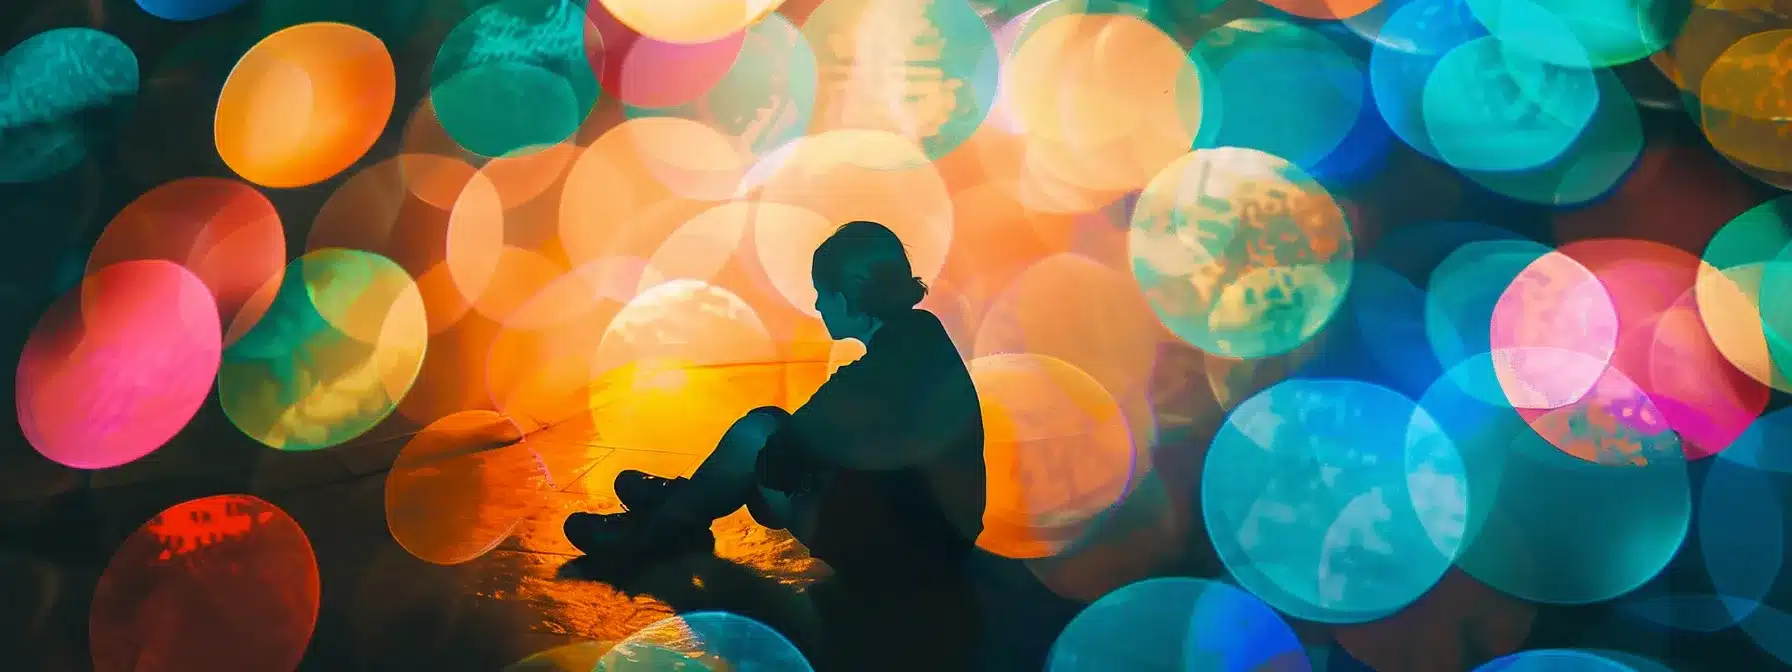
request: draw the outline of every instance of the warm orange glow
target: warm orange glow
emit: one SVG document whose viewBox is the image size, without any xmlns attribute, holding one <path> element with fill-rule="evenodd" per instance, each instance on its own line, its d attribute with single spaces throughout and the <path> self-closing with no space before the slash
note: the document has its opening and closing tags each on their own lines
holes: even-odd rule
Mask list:
<svg viewBox="0 0 1792 672">
<path fill-rule="evenodd" d="M 1072 214 L 1092 212 L 1113 203 L 1125 194 L 1125 189 L 1101 189 L 1071 182 L 1065 177 L 1063 168 L 1051 164 L 1048 159 L 1057 155 L 1033 151 L 1031 141 L 1016 171 L 1018 186 L 1017 199 L 1027 208 L 1042 212 Z"/>
<path fill-rule="evenodd" d="M 977 356 L 1021 352 L 1045 355 L 1062 360 L 1094 378 L 1116 398 L 1125 398 L 1144 389 L 1150 377 L 1162 328 L 1131 277 L 1078 255 L 1061 253 L 1038 262 L 1026 271 L 991 305 L 980 327 L 975 349 Z"/>
<path fill-rule="evenodd" d="M 782 405 L 783 365 L 775 363 L 701 366 L 664 357 L 632 363 L 608 370 L 593 382 L 589 415 L 595 429 L 595 445 L 696 456 L 693 467 L 712 450 L 728 428 L 745 413 L 760 406 Z"/>
<path fill-rule="evenodd" d="M 430 424 L 403 446 L 385 481 L 385 514 L 392 537 L 408 552 L 419 559 L 441 565 L 459 564 L 482 556 L 507 538 L 535 501 L 535 495 L 547 489 L 549 480 L 545 465 L 530 446 L 522 443 L 522 430 L 496 412 L 475 410 L 452 414 Z"/>
<path fill-rule="evenodd" d="M 649 257 L 677 227 L 714 205 L 714 201 L 688 198 L 673 191 L 656 172 L 667 167 L 652 155 L 647 155 L 633 130 L 638 125 L 658 127 L 645 118 L 621 122 L 599 137 L 576 158 L 565 180 L 570 187 L 562 192 L 558 215 L 559 240 L 572 264 L 577 265 L 612 256 Z"/>
<path fill-rule="evenodd" d="M 981 308 L 992 302 L 1024 272 L 1038 262 L 1054 254 L 1069 251 L 1074 222 L 1069 216 L 1029 211 L 1015 200 L 1017 186 L 1011 182 L 992 182 L 969 187 L 952 193 L 954 221 L 967 223 L 956 231 L 947 263 L 942 274 L 963 297 Z"/>
<path fill-rule="evenodd" d="M 435 160 L 411 160 L 404 164 L 403 182 L 415 196 L 443 210 L 450 210 L 469 178 L 468 173 L 476 167 L 500 194 L 503 205 L 507 210 L 521 207 L 548 193 L 569 168 L 582 149 L 569 140 L 551 145 L 525 147 L 505 157 L 489 158 L 467 151 L 454 141 L 441 126 L 429 99 L 425 97 L 411 115 L 405 126 L 400 157 L 427 157 Z"/>
<path fill-rule="evenodd" d="M 898 235 L 906 245 L 915 274 L 930 282 L 942 269 L 953 234 L 952 204 L 944 182 L 918 146 L 901 136 L 875 131 L 845 130 L 807 137 L 762 162 L 748 178 L 761 201 L 796 206 L 814 212 L 834 228 L 851 221 L 868 220 L 882 223 Z M 795 243 L 769 261 L 761 249 L 761 263 L 772 277 L 787 276 L 778 285 L 788 291 L 809 282 L 809 259 L 799 250 L 802 246 Z M 813 309 L 800 301 L 813 293 L 790 297 L 799 309 Z M 756 235 L 756 242 L 767 242 L 767 236 Z M 796 257 L 801 257 L 801 266 L 791 267 Z"/>
<path fill-rule="evenodd" d="M 512 210 L 531 204 L 549 192 L 565 173 L 582 148 L 566 141 L 544 147 L 531 147 L 514 155 L 488 159 L 479 171 L 495 186 L 505 209 Z"/>
<path fill-rule="evenodd" d="M 1047 20 L 1024 40 L 1010 62 L 1004 102 L 1025 132 L 1028 165 L 1058 181 L 1097 191 L 1123 191 L 1141 187 L 1170 162 L 1187 152 L 1201 123 L 1202 84 L 1185 50 L 1145 19 L 1123 14 L 1066 14 Z"/>
<path fill-rule="evenodd" d="M 1786 44 L 1792 44 L 1792 28 L 1761 32 L 1742 38 L 1725 49 L 1706 72 L 1698 91 L 1702 114 L 1700 118 L 1706 137 L 1718 151 L 1745 166 L 1778 173 L 1792 172 L 1792 108 L 1792 99 L 1777 93 L 1792 70 L 1792 61 L 1785 58 Z"/>
<path fill-rule="evenodd" d="M 472 168 L 454 159 L 424 155 L 400 155 L 374 164 L 351 175 L 337 187 L 319 209 L 307 234 L 306 247 L 308 251 L 337 247 L 375 252 L 387 257 L 415 275 L 440 258 L 440 228 L 431 229 L 426 218 L 414 218 L 421 221 L 404 222 L 410 194 L 406 190 L 407 167 L 419 164 L 429 165 L 441 172 L 458 171 L 466 179 L 472 176 Z M 425 230 L 415 232 L 406 230 L 412 226 Z"/>
<path fill-rule="evenodd" d="M 1792 391 L 1792 383 L 1775 366 L 1768 345 L 1766 328 L 1759 312 L 1760 290 L 1763 277 L 1770 264 L 1782 262 L 1746 264 L 1721 270 L 1702 264 L 1694 289 L 1699 317 L 1714 347 L 1732 365 L 1752 379 L 1782 391 Z"/>
<path fill-rule="evenodd" d="M 585 414 L 592 380 L 593 360 L 604 331 L 618 311 L 631 299 L 644 263 L 636 259 L 607 259 L 587 264 L 557 278 L 511 312 L 502 329 L 493 339 L 484 374 L 495 408 L 524 424 L 553 422 Z"/>
<path fill-rule="evenodd" d="M 551 285 L 567 271 L 561 265 L 542 254 L 523 248 L 506 245 L 501 247 L 498 267 L 491 281 L 475 302 L 474 309 L 482 315 L 502 324 L 508 322 L 509 316 L 539 292 Z"/>
<path fill-rule="evenodd" d="M 766 363 L 776 359 L 775 349 L 763 325 L 752 308 L 737 296 L 724 289 L 693 280 L 676 280 L 654 287 L 633 298 L 613 319 L 603 334 L 593 362 L 593 373 L 598 374 L 633 363 L 672 362 L 682 365 L 705 367 L 745 363 Z"/>
<path fill-rule="evenodd" d="M 740 250 L 749 229 L 762 208 L 753 203 L 735 202 L 723 204 L 699 214 L 673 231 L 648 260 L 639 282 L 639 289 L 644 290 L 671 280 L 688 279 L 717 285 L 717 277 Z"/>
<path fill-rule="evenodd" d="M 754 157 L 739 150 L 736 142 L 707 124 L 679 117 L 643 117 L 618 125 L 614 130 L 634 145 L 634 151 L 647 175 L 678 196 L 701 201 L 724 200 L 735 196 L 741 180 L 754 161 Z"/>
<path fill-rule="evenodd" d="M 88 274 L 115 263 L 137 259 L 164 259 L 184 266 L 208 286 L 217 302 L 221 321 L 225 326 L 224 344 L 228 346 L 257 323 L 276 296 L 285 266 L 285 237 L 280 218 L 272 203 L 251 186 L 233 180 L 214 178 L 183 178 L 151 189 L 115 215 L 95 244 L 87 265 Z"/>
<path fill-rule="evenodd" d="M 772 202 L 755 202 L 744 205 L 753 213 L 753 242 L 759 268 L 790 306 L 808 316 L 818 316 L 815 307 L 817 297 L 810 271 L 814 252 L 843 222 L 834 222 L 806 208 Z"/>
<path fill-rule="evenodd" d="M 1347 19 L 1365 13 L 1381 4 L 1381 0 L 1267 0 L 1264 4 L 1303 18 L 1325 20 Z"/>
<path fill-rule="evenodd" d="M 393 62 L 380 39 L 357 27 L 336 23 L 306 23 L 276 32 L 252 47 L 237 64 L 220 92 L 214 128 L 217 151 L 227 165 L 246 180 L 264 186 L 278 188 L 300 187 L 321 182 L 346 169 L 370 149 L 384 129 L 394 106 L 396 78 Z"/>
<path fill-rule="evenodd" d="M 504 258 L 506 215 L 501 195 L 494 184 L 482 174 L 476 174 L 465 186 L 457 198 L 450 214 L 446 235 L 446 270 L 463 297 L 476 303 L 499 275 L 499 268 Z"/>
<path fill-rule="evenodd" d="M 980 398 L 985 434 L 985 462 L 988 468 L 988 497 L 979 547 L 1006 557 L 1035 558 L 1058 554 L 1081 537 L 1089 520 L 1117 503 L 1131 483 L 1137 461 L 1129 429 L 1117 403 L 1096 380 L 1070 364 L 1047 355 L 1003 354 L 976 358 L 969 367 Z"/>
</svg>

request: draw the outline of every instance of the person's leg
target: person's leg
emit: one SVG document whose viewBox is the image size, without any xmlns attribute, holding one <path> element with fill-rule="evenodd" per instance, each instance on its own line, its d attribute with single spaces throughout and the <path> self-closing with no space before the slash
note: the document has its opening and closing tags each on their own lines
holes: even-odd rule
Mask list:
<svg viewBox="0 0 1792 672">
<path fill-rule="evenodd" d="M 749 412 L 727 430 L 715 449 L 689 478 L 689 482 L 681 485 L 661 504 L 648 513 L 650 519 L 666 525 L 689 524 L 706 525 L 711 521 L 729 514 L 756 499 L 758 488 L 755 475 L 758 456 L 770 436 L 790 415 L 778 407 L 762 407 Z"/>
<path fill-rule="evenodd" d="M 737 509 L 751 499 L 756 489 L 755 469 L 758 456 L 770 434 L 789 414 L 773 406 L 753 410 L 732 425 L 712 452 L 689 479 L 664 479 L 626 471 L 618 477 L 617 490 L 631 509 L 621 514 L 576 513 L 569 515 L 563 527 L 568 540 L 584 553 L 611 556 L 619 548 L 672 550 L 697 549 L 714 542 L 709 533 L 710 522 Z M 633 497 L 620 494 L 626 489 Z"/>
</svg>

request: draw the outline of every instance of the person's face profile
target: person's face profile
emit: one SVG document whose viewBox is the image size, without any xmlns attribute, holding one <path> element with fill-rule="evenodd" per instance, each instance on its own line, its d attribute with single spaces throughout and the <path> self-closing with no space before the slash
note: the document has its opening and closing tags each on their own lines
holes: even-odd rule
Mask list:
<svg viewBox="0 0 1792 672">
<path fill-rule="evenodd" d="M 851 337 L 849 325 L 851 321 L 843 294 L 826 288 L 812 273 L 812 282 L 816 291 L 815 309 L 820 315 L 830 337 L 836 341 Z"/>
</svg>

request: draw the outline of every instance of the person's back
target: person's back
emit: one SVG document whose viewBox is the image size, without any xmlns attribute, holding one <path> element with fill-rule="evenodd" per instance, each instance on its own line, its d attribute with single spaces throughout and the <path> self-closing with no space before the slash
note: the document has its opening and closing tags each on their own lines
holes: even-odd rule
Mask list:
<svg viewBox="0 0 1792 672">
<path fill-rule="evenodd" d="M 933 576 L 955 572 L 980 532 L 986 485 L 981 414 L 968 371 L 938 319 L 927 311 L 912 309 L 886 319 L 860 360 L 841 368 L 771 441 L 801 441 L 800 450 L 816 459 L 826 478 L 807 509 L 813 516 L 792 526 L 810 551 L 841 574 L 887 578 Z"/>
<path fill-rule="evenodd" d="M 969 656 L 978 630 L 975 603 L 962 574 L 981 528 L 986 486 L 980 405 L 968 369 L 936 316 L 916 308 L 928 289 L 913 273 L 904 245 L 891 230 L 870 221 L 843 225 L 814 252 L 812 273 L 817 294 L 816 310 L 832 338 L 865 342 L 866 355 L 839 370 L 794 414 L 773 406 L 756 409 L 733 424 L 690 478 L 666 478 L 628 469 L 616 477 L 616 494 L 628 511 L 621 514 L 570 514 L 564 526 L 568 540 L 587 554 L 639 565 L 669 554 L 712 550 L 711 521 L 745 505 L 761 524 L 789 529 L 837 574 L 818 589 L 834 662 L 818 669 L 891 669 L 890 636 L 931 644 L 911 651 L 937 651 L 923 663 L 898 664 L 896 669 L 966 669 L 947 658 Z"/>
</svg>

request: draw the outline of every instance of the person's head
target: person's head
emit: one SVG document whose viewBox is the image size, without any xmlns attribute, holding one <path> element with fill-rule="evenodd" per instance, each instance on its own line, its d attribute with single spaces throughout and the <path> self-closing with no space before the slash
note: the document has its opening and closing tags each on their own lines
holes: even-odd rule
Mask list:
<svg viewBox="0 0 1792 672">
<path fill-rule="evenodd" d="M 925 284 L 914 274 L 903 243 L 891 230 L 880 224 L 867 221 L 855 221 L 842 226 L 814 252 L 811 275 L 817 292 L 816 306 L 831 337 L 837 339 L 854 338 L 866 342 L 886 318 L 908 311 L 921 302 L 927 292 Z"/>
</svg>

